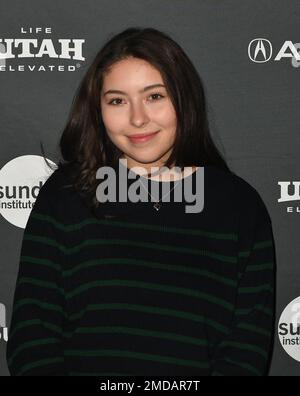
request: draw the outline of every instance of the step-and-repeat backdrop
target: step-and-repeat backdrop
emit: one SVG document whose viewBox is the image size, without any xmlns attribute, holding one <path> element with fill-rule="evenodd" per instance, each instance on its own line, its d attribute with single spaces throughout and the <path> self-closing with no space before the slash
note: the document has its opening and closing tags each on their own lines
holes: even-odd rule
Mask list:
<svg viewBox="0 0 300 396">
<path fill-rule="evenodd" d="M 299 87 L 300 77 L 300 4 L 298 0 L 286 2 L 275 0 L 227 0 L 222 2 L 215 0 L 128 0 L 44 1 L 31 0 L 26 2 L 0 0 L 0 118 L 1 122 L 0 161 L 0 376 L 9 375 L 5 355 L 11 317 L 14 288 L 18 270 L 23 231 L 39 190 L 49 175 L 43 161 L 40 143 L 44 144 L 48 160 L 56 164 L 59 158 L 58 142 L 67 118 L 74 94 L 89 64 L 105 41 L 127 27 L 154 27 L 167 33 L 181 45 L 195 65 L 204 82 L 207 96 L 210 127 L 216 143 L 233 171 L 254 186 L 263 199 L 271 216 L 276 247 L 277 278 L 276 297 L 276 330 L 273 354 L 269 376 L 300 376 L 300 331 L 292 333 L 293 345 L 284 346 L 285 324 L 280 335 L 278 325 L 289 321 L 300 322 L 300 176 L 300 91 Z"/>
</svg>

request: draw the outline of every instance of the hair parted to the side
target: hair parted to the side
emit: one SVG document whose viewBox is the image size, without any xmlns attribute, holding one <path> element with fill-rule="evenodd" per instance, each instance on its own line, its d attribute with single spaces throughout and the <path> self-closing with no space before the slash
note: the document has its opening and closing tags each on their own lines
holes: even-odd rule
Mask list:
<svg viewBox="0 0 300 396">
<path fill-rule="evenodd" d="M 118 160 L 123 154 L 109 139 L 101 116 L 100 97 L 104 76 L 113 64 L 127 58 L 134 57 L 147 61 L 159 71 L 172 101 L 177 117 L 177 126 L 175 142 L 172 153 L 164 165 L 168 167 L 175 165 L 180 167 L 213 165 L 230 172 L 229 168 L 213 141 L 209 129 L 207 113 L 207 107 L 203 84 L 197 71 L 188 57 L 180 46 L 170 37 L 165 33 L 153 28 L 145 28 L 131 27 L 115 35 L 104 44 L 89 67 L 75 94 L 67 122 L 62 134 L 59 144 L 62 157 L 58 164 L 58 169 L 67 166 L 73 168 L 74 178 L 74 186 L 94 210 L 100 204 L 96 198 L 96 189 L 99 183 L 95 175 L 100 166 L 115 166 Z"/>
</svg>

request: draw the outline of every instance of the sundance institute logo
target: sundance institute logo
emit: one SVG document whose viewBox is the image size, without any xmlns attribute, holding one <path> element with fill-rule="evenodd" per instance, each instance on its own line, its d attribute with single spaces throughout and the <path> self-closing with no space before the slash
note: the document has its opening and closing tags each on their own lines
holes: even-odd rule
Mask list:
<svg viewBox="0 0 300 396">
<path fill-rule="evenodd" d="M 8 331 L 6 319 L 6 309 L 4 304 L 0 303 L 0 341 L 3 340 L 6 342 L 8 341 Z"/>
<path fill-rule="evenodd" d="M 17 157 L 6 164 L 0 171 L 0 213 L 7 221 L 16 226 L 21 228 L 25 228 L 30 213 L 41 188 L 52 172 L 46 165 L 43 157 L 35 155 L 27 155 L 25 156 Z M 55 164 L 49 160 L 47 161 L 55 166 Z"/>
<path fill-rule="evenodd" d="M 282 346 L 287 353 L 294 359 L 300 362 L 300 297 L 298 297 L 287 305 L 283 311 L 278 324 L 278 335 Z"/>
</svg>

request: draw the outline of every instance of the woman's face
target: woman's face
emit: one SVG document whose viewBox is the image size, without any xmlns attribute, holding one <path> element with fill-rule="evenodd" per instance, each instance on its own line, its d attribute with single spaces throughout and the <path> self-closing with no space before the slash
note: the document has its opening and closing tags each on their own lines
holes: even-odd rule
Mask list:
<svg viewBox="0 0 300 396">
<path fill-rule="evenodd" d="M 130 58 L 116 63 L 112 66 L 110 71 L 104 77 L 103 85 L 101 93 L 101 110 L 104 124 L 108 135 L 111 140 L 123 153 L 123 158 L 127 159 L 127 164 L 129 168 L 133 166 L 142 166 L 149 172 L 152 166 L 162 166 L 171 154 L 174 143 L 177 123 L 176 113 L 159 71 L 146 61 L 135 58 Z M 145 140 L 129 138 L 134 135 L 147 134 L 157 132 L 151 137 Z"/>
</svg>

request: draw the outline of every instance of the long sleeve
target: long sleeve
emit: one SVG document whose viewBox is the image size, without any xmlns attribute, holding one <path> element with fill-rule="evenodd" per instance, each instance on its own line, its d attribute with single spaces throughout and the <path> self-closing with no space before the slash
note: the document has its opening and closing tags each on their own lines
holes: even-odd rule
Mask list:
<svg viewBox="0 0 300 396">
<path fill-rule="evenodd" d="M 211 375 L 216 376 L 263 376 L 267 375 L 273 343 L 275 310 L 275 248 L 271 220 L 264 203 L 256 192 L 249 201 L 249 207 L 244 200 L 239 218 L 238 263 L 238 284 L 235 307 L 230 329 L 227 336 L 221 341 L 215 350 L 213 367 Z"/>
<path fill-rule="evenodd" d="M 51 184 L 49 178 L 42 187 L 30 214 L 24 233 L 23 238 L 19 263 L 19 268 L 14 296 L 12 316 L 7 347 L 7 362 L 9 370 L 12 376 L 65 375 L 63 347 L 63 332 L 65 316 L 65 302 L 62 272 L 62 266 L 65 255 L 62 234 L 55 226 L 58 198 L 54 199 L 49 188 Z"/>
</svg>

